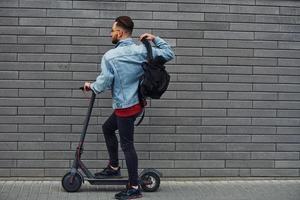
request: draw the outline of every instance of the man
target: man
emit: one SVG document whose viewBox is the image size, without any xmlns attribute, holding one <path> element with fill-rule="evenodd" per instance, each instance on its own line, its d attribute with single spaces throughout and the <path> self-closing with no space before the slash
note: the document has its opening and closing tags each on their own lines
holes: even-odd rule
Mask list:
<svg viewBox="0 0 300 200">
<path fill-rule="evenodd" d="M 113 107 L 114 111 L 106 121 L 102 127 L 109 156 L 109 165 L 102 171 L 95 174 L 96 177 L 101 178 L 117 177 L 121 176 L 118 155 L 118 142 L 115 131 L 119 130 L 121 148 L 124 153 L 129 177 L 129 183 L 125 190 L 115 195 L 116 199 L 129 199 L 143 197 L 138 186 L 138 160 L 134 145 L 134 122 L 137 116 L 141 113 L 142 109 L 138 94 L 139 79 L 143 73 L 141 64 L 146 61 L 147 53 L 146 49 L 144 45 L 136 45 L 131 38 L 134 24 L 130 17 L 126 16 L 119 16 L 112 25 L 111 35 L 112 43 L 115 44 L 115 48 L 110 50 L 104 54 L 101 63 L 101 73 L 93 83 L 85 82 L 84 87 L 85 91 L 93 90 L 97 94 L 109 89 L 112 91 Z M 174 58 L 174 54 L 169 45 L 164 40 L 149 33 L 140 35 L 140 39 L 146 37 L 146 39 L 153 42 L 156 46 L 153 50 L 153 56 L 162 56 L 168 61 Z"/>
</svg>

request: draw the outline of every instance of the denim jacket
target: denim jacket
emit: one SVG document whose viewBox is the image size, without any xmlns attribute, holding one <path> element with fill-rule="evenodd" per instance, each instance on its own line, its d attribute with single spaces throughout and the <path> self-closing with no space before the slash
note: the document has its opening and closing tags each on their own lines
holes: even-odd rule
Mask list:
<svg viewBox="0 0 300 200">
<path fill-rule="evenodd" d="M 102 58 L 101 63 L 101 72 L 96 81 L 91 84 L 91 89 L 97 94 L 109 89 L 112 91 L 113 105 L 112 104 L 113 109 L 127 108 L 133 106 L 139 102 L 138 93 L 139 79 L 143 73 L 143 68 L 142 70 L 141 64 L 146 61 L 147 53 L 145 46 L 143 44 L 137 45 L 133 42 L 132 38 L 126 38 L 128 39 L 121 40 L 116 44 L 115 48 L 110 50 L 106 52 Z M 169 44 L 162 39 L 158 37 L 156 37 L 153 42 L 156 47 L 152 47 L 153 52 L 153 56 L 162 56 L 168 61 L 174 58 L 174 54 Z"/>
</svg>

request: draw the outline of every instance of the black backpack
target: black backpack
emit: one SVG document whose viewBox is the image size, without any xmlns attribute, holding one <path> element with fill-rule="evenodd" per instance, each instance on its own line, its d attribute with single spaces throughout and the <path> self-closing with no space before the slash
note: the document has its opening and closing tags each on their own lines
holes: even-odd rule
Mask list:
<svg viewBox="0 0 300 200">
<path fill-rule="evenodd" d="M 170 76 L 166 70 L 164 65 L 166 61 L 162 56 L 158 56 L 154 58 L 153 59 L 152 49 L 151 45 L 148 40 L 144 39 L 142 41 L 145 46 L 147 50 L 147 62 L 142 63 L 142 67 L 144 71 L 144 73 L 140 79 L 139 90 L 140 99 L 145 99 L 149 97 L 153 99 L 159 99 L 162 95 L 167 89 L 169 84 L 170 78 Z"/>
<path fill-rule="evenodd" d="M 154 58 L 153 57 L 151 43 L 150 45 L 149 41 L 144 38 L 142 42 L 145 46 L 147 50 L 147 61 L 142 63 L 142 67 L 144 71 L 144 73 L 141 77 L 138 91 L 139 97 L 142 107 L 146 106 L 146 98 L 148 97 L 154 99 L 160 99 L 163 93 L 167 90 L 170 80 L 170 76 L 166 70 L 164 65 L 166 61 L 162 56 L 158 56 Z M 144 108 L 143 113 L 140 120 L 139 121 L 136 125 L 137 126 L 141 123 L 144 117 L 145 112 Z"/>
</svg>

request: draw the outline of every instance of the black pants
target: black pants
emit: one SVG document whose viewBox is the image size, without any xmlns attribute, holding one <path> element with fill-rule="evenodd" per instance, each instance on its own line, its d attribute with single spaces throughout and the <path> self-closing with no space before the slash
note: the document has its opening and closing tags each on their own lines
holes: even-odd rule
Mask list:
<svg viewBox="0 0 300 200">
<path fill-rule="evenodd" d="M 138 185 L 138 158 L 134 146 L 134 123 L 137 116 L 129 117 L 118 117 L 113 113 L 105 122 L 102 127 L 110 159 L 110 164 L 115 167 L 119 166 L 118 151 L 118 140 L 115 132 L 118 128 L 119 132 L 120 140 L 121 147 L 124 153 L 129 177 L 129 183 L 132 185 Z"/>
</svg>

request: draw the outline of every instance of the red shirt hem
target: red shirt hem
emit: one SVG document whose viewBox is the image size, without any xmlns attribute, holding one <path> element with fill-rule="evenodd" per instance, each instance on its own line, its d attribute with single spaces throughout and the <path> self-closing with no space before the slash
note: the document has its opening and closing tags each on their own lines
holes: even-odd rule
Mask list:
<svg viewBox="0 0 300 200">
<path fill-rule="evenodd" d="M 130 107 L 122 109 L 115 109 L 115 114 L 119 117 L 130 117 L 135 115 L 141 112 L 142 111 L 142 107 L 140 103 L 139 103 L 137 104 L 136 104 Z"/>
</svg>

